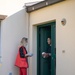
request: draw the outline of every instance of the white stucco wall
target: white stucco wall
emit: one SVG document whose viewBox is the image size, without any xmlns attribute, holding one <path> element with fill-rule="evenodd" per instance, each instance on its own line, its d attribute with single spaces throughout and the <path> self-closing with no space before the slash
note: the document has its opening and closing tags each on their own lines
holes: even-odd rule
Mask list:
<svg viewBox="0 0 75 75">
<path fill-rule="evenodd" d="M 1 71 L 1 20 L 0 22 L 0 73 Z"/>
<path fill-rule="evenodd" d="M 23 9 L 18 12 L 14 14 L 9 17 L 8 17 L 3 21 L 1 23 L 1 44 L 2 58 L 2 65 L 0 67 L 1 71 L 0 69 L 0 75 L 10 75 L 11 72 L 12 74 L 13 75 L 19 75 L 18 68 L 14 66 L 15 60 L 16 55 L 18 51 L 18 47 L 21 39 L 23 37 L 28 37 L 28 24 L 27 26 L 28 17 L 27 19 L 28 15 L 25 11 L 25 9 Z"/>
<path fill-rule="evenodd" d="M 38 10 L 30 13 L 30 37 L 29 35 L 30 39 L 30 43 L 29 47 L 32 53 L 33 52 L 35 54 L 33 58 L 31 59 L 30 60 L 30 69 L 29 71 L 30 75 L 37 75 L 37 67 L 36 69 L 37 65 L 37 60 L 36 62 L 37 58 L 36 60 L 37 56 L 36 54 L 37 48 L 37 42 L 36 42 L 37 40 L 36 35 L 37 37 L 36 30 L 37 32 L 36 28 L 37 30 L 36 26 L 37 27 L 36 25 L 40 23 L 43 23 L 49 21 L 56 20 L 56 60 L 57 58 L 56 63 L 56 75 L 75 75 L 75 0 L 65 0 L 65 1 L 49 6 Z M 64 26 L 62 26 L 61 21 L 64 17 L 67 21 L 66 25 Z M 62 53 L 63 50 L 65 50 L 65 53 Z"/>
<path fill-rule="evenodd" d="M 1 21 L 0 23 L 0 64 L 1 62 Z"/>
</svg>

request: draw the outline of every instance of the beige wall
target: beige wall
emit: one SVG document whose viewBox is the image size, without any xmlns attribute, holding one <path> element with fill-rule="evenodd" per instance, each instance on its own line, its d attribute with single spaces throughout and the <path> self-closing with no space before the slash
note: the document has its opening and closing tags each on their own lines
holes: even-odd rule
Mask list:
<svg viewBox="0 0 75 75">
<path fill-rule="evenodd" d="M 30 13 L 30 34 L 29 32 L 30 36 L 29 35 L 30 39 L 30 43 L 29 47 L 30 51 L 34 53 L 34 55 L 32 59 L 30 59 L 30 66 L 29 71 L 30 75 L 37 75 L 36 69 L 37 65 L 36 63 L 38 62 L 36 60 L 37 56 L 36 58 L 37 54 L 36 56 L 37 46 L 37 41 L 36 43 L 37 37 L 36 39 L 37 35 L 36 32 L 37 30 L 36 25 L 40 23 L 43 23 L 49 21 L 56 20 L 56 60 L 57 58 L 56 63 L 56 75 L 75 75 L 75 0 L 65 0 L 65 1 L 49 6 L 38 10 Z M 61 25 L 61 21 L 64 17 L 67 21 L 66 25 L 64 26 Z M 65 50 L 65 53 L 62 53 L 63 50 Z"/>
<path fill-rule="evenodd" d="M 1 22 L 1 49 L 2 53 L 1 51 L 2 55 L 2 63 L 0 63 L 1 64 L 0 69 L 0 75 L 10 75 L 11 72 L 12 74 L 13 75 L 19 75 L 19 73 L 18 68 L 14 66 L 15 60 L 17 54 L 20 41 L 22 37 L 28 37 L 28 23 L 27 25 L 28 19 L 28 15 L 25 11 L 25 9 L 23 9 L 18 12 L 9 17 L 8 17 L 4 20 Z"/>
</svg>

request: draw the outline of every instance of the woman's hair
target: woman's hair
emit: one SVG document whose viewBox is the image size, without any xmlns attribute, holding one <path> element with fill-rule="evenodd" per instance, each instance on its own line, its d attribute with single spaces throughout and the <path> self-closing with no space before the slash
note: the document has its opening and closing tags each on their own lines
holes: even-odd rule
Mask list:
<svg viewBox="0 0 75 75">
<path fill-rule="evenodd" d="M 28 40 L 29 39 L 25 37 L 24 36 L 21 40 L 20 44 L 23 45 L 25 40 L 26 43 Z"/>
</svg>

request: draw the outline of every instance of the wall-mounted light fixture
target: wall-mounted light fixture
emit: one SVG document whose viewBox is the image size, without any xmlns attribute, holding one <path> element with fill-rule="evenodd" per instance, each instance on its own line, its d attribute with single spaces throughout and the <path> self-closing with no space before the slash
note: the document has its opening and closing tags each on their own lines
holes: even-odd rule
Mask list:
<svg viewBox="0 0 75 75">
<path fill-rule="evenodd" d="M 46 5 L 48 5 L 48 2 L 46 2 Z"/>
<path fill-rule="evenodd" d="M 33 10 L 36 8 L 32 7 L 32 11 Z"/>
<path fill-rule="evenodd" d="M 66 25 L 66 19 L 64 17 L 61 21 L 61 23 L 63 26 Z"/>
</svg>

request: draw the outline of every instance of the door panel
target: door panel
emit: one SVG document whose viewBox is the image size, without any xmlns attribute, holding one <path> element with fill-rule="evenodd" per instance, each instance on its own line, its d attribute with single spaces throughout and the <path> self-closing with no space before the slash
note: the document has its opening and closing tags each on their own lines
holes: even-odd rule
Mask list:
<svg viewBox="0 0 75 75">
<path fill-rule="evenodd" d="M 56 31 L 55 27 L 56 29 L 55 24 L 54 22 L 52 26 L 51 24 L 51 42 L 52 40 L 51 49 L 51 55 L 52 53 L 51 60 L 51 75 L 55 75 L 56 73 L 56 39 L 55 36 L 56 36 L 55 32 L 56 34 L 55 29 Z"/>
</svg>

